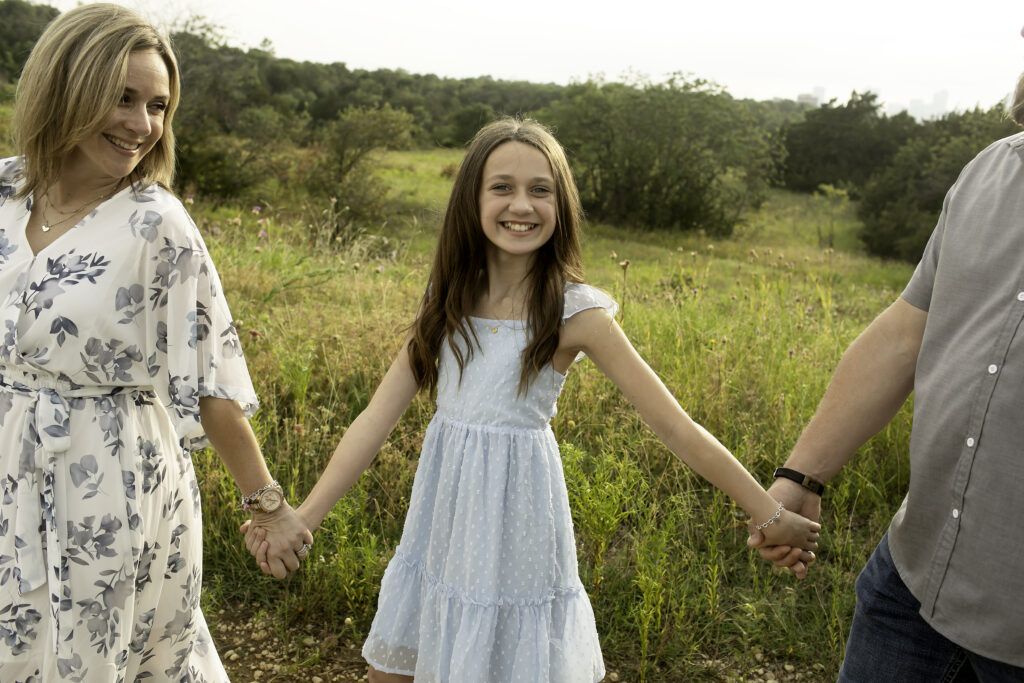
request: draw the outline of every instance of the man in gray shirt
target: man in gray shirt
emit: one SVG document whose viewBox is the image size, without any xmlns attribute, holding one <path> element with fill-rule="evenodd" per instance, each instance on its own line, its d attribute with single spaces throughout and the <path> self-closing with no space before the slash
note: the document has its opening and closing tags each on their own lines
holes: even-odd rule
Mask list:
<svg viewBox="0 0 1024 683">
<path fill-rule="evenodd" d="M 840 683 L 940 681 L 1024 681 L 1024 136 L 1023 132 L 992 144 L 967 165 L 947 195 L 938 224 L 906 289 L 847 349 L 815 414 L 769 491 L 788 508 L 816 520 L 820 513 L 820 489 L 868 439 L 888 423 L 913 390 L 915 397 L 911 442 L 909 490 L 884 537 L 856 582 L 857 602 Z M 762 557 L 803 577 L 810 556 L 785 547 L 761 548 Z M 1024 75 L 1017 86 L 1012 115 L 1024 125 Z M 754 533 L 751 546 L 762 540 Z"/>
</svg>

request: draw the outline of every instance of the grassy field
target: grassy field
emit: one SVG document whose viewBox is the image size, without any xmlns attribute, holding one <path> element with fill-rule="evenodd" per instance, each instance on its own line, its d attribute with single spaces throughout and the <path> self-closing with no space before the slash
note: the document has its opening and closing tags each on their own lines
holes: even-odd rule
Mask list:
<svg viewBox="0 0 1024 683">
<path fill-rule="evenodd" d="M 907 485 L 908 407 L 830 483 L 823 510 L 823 544 L 809 578 L 802 583 L 764 564 L 745 547 L 746 524 L 741 511 L 677 461 L 648 430 L 614 386 L 585 359 L 570 373 L 553 427 L 562 447 L 576 530 L 581 575 L 590 594 L 608 666 L 627 681 L 753 680 L 765 664 L 791 664 L 809 680 L 835 680 L 854 604 L 853 579 L 881 536 Z M 766 485 L 812 414 L 843 348 L 898 294 L 913 268 L 866 258 L 858 253 L 852 207 L 830 208 L 811 197 L 777 193 L 730 240 L 709 240 L 697 234 L 636 233 L 601 225 L 587 225 L 584 241 L 588 280 L 621 302 L 621 322 L 633 343 L 691 415 L 711 431 Z M 390 153 L 383 171 L 401 211 L 385 225 L 355 236 L 342 254 L 320 246 L 316 216 L 333 209 L 328 202 L 303 214 L 298 208 L 212 209 L 199 200 L 190 207 L 213 253 L 232 305 L 263 407 L 254 422 L 272 469 L 295 502 L 310 489 L 348 423 L 362 410 L 396 350 L 423 288 L 433 244 L 450 181 L 441 171 L 460 157 L 454 152 Z M 422 434 L 433 409 L 429 398 L 417 397 L 367 474 L 326 520 L 302 572 L 282 583 L 260 575 L 239 541 L 238 492 L 212 451 L 196 457 L 205 505 L 206 613 L 216 623 L 218 611 L 244 605 L 263 613 L 286 640 L 307 619 L 360 643 L 373 617 L 380 578 L 400 535 Z M 819 235 L 834 232 L 835 249 L 822 247 Z"/>
</svg>

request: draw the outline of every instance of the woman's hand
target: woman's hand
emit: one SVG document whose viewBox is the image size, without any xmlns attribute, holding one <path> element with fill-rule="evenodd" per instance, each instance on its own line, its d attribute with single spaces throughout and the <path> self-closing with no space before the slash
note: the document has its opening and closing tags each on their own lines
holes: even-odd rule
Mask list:
<svg viewBox="0 0 1024 683">
<path fill-rule="evenodd" d="M 312 545 L 313 537 L 304 519 L 285 502 L 279 509 L 271 513 L 261 512 L 254 512 L 251 519 L 245 522 L 239 530 L 245 534 L 245 541 L 247 549 L 259 563 L 262 571 L 281 579 L 299 568 L 300 560 L 306 557 L 302 547 Z"/>
</svg>

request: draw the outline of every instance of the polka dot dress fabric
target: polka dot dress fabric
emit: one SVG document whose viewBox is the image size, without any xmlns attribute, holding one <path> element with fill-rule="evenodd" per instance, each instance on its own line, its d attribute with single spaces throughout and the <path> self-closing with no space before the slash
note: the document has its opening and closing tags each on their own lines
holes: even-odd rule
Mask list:
<svg viewBox="0 0 1024 683">
<path fill-rule="evenodd" d="M 605 673 L 591 605 L 578 576 L 572 522 L 557 443 L 549 425 L 565 378 L 548 365 L 523 396 L 517 396 L 521 353 L 527 342 L 525 322 L 470 319 L 480 343 L 460 379 L 458 366 L 447 345 L 443 345 L 439 365 L 437 411 L 426 432 L 401 541 L 383 579 L 377 612 L 362 654 L 377 670 L 415 676 L 417 683 L 524 682 L 593 683 L 602 679 Z M 614 315 L 617 305 L 601 291 L 583 284 L 569 284 L 565 294 L 564 319 L 589 308 L 604 307 Z"/>
</svg>

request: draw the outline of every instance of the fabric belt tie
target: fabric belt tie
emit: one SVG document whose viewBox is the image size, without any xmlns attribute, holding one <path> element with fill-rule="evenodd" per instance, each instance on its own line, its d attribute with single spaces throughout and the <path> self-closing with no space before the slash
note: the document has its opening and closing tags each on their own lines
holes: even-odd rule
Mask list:
<svg viewBox="0 0 1024 683">
<path fill-rule="evenodd" d="M 0 375 L 0 388 L 32 399 L 22 430 L 22 450 L 16 487 L 16 514 L 13 525 L 16 540 L 14 570 L 19 580 L 19 594 L 25 594 L 47 584 L 50 592 L 50 610 L 55 622 L 53 633 L 55 651 L 59 651 L 64 629 L 60 623 L 61 601 L 70 599 L 70 591 L 66 589 L 67 576 L 62 576 L 63 554 L 59 535 L 68 525 L 66 505 L 54 498 L 54 477 L 60 455 L 69 450 L 71 443 L 70 427 L 71 399 L 82 398 L 100 399 L 117 395 L 129 396 L 146 393 L 134 387 L 114 386 L 78 386 L 64 380 L 15 371 L 8 367 Z"/>
</svg>

